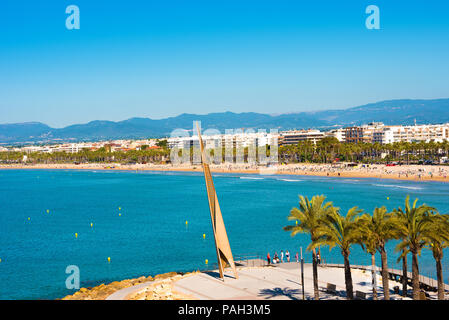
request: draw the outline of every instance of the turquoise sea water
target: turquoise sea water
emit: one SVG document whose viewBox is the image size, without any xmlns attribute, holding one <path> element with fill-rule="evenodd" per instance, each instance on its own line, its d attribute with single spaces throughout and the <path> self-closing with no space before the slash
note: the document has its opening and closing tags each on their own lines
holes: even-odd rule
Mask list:
<svg viewBox="0 0 449 320">
<path fill-rule="evenodd" d="M 205 259 L 215 263 L 215 249 L 211 233 L 210 218 L 203 175 L 198 173 L 183 173 L 53 170 L 1 170 L 0 178 L 0 299 L 51 299 L 61 297 L 74 292 L 65 288 L 67 265 L 76 265 L 80 268 L 81 286 L 87 287 L 123 279 L 174 271 L 186 271 L 206 268 Z M 222 174 L 213 175 L 232 250 L 234 255 L 271 253 L 290 250 L 292 258 L 299 248 L 308 246 L 308 235 L 299 235 L 293 238 L 281 228 L 289 223 L 286 218 L 291 208 L 298 204 L 298 194 L 309 196 L 323 194 L 345 211 L 355 205 L 371 212 L 375 206 L 386 205 L 390 209 L 402 204 L 407 194 L 437 208 L 442 212 L 449 211 L 449 184 L 433 182 L 418 182 L 371 179 L 356 179 L 296 176 L 273 176 Z M 434 261 L 429 250 L 424 250 L 420 259 L 420 272 L 434 277 Z M 353 264 L 370 264 L 370 258 L 358 247 L 353 247 L 350 259 Z M 343 262 L 338 249 L 329 250 L 322 248 L 322 257 L 333 262 Z M 389 263 L 392 267 L 397 256 L 392 249 L 393 243 L 389 247 Z M 449 276 L 447 252 L 444 261 L 445 279 Z M 310 254 L 306 253 L 306 262 L 310 260 Z"/>
</svg>

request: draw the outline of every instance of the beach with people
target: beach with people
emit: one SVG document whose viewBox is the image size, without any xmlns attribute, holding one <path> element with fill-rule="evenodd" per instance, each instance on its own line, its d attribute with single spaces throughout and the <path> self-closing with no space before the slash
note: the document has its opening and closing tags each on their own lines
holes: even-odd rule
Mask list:
<svg viewBox="0 0 449 320">
<path fill-rule="evenodd" d="M 319 176 L 350 178 L 369 178 L 390 179 L 420 181 L 430 181 L 449 182 L 449 166 L 441 165 L 400 165 L 370 164 L 359 164 L 355 165 L 348 163 L 324 164 L 318 164 L 304 163 L 263 166 L 251 164 L 211 164 L 210 166 L 212 173 L 221 173 L 254 174 L 271 175 L 275 174 L 282 175 L 296 175 Z M 144 164 L 96 163 L 87 163 L 75 164 L 71 163 L 63 164 L 59 163 L 57 164 L 0 164 L 0 169 L 39 169 L 86 170 L 114 170 L 143 171 L 147 170 L 160 171 L 173 171 L 202 172 L 202 165 L 182 164 L 178 165 L 170 164 L 154 164 L 150 163 Z"/>
</svg>

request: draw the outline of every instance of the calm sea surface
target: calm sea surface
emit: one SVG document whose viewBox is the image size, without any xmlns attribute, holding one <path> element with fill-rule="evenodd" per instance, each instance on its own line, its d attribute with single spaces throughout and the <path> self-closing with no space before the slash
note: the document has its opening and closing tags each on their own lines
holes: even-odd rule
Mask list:
<svg viewBox="0 0 449 320">
<path fill-rule="evenodd" d="M 81 286 L 87 287 L 123 279 L 174 271 L 186 271 L 206 268 L 205 259 L 211 264 L 216 261 L 203 174 L 191 173 L 39 170 L 0 170 L 0 299 L 54 299 L 74 292 L 65 288 L 66 266 L 76 265 L 80 268 Z M 402 205 L 407 194 L 437 208 L 442 212 L 449 212 L 449 184 L 433 182 L 419 182 L 371 179 L 355 179 L 294 176 L 269 176 L 226 174 L 213 174 L 232 250 L 234 255 L 271 253 L 289 250 L 292 256 L 308 243 L 308 235 L 299 235 L 293 238 L 281 228 L 289 223 L 286 218 L 291 208 L 298 205 L 298 194 L 309 196 L 323 194 L 345 211 L 356 205 L 370 212 L 377 206 L 385 205 L 390 209 Z M 430 251 L 424 249 L 420 261 L 420 272 L 435 277 L 435 265 Z M 350 259 L 353 264 L 370 264 L 370 258 L 358 247 L 353 247 Z M 323 247 L 321 257 L 329 261 L 342 263 L 340 252 L 335 247 L 331 252 Z M 389 265 L 400 268 L 395 262 L 394 243 L 389 244 Z M 449 259 L 447 251 L 444 260 L 445 280 L 449 275 Z M 310 261 L 310 254 L 306 253 L 306 262 Z"/>
</svg>

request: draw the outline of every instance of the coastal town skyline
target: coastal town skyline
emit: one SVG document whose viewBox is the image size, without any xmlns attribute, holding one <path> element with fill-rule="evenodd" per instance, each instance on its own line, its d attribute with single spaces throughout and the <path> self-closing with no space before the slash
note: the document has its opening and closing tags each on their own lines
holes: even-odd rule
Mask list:
<svg viewBox="0 0 449 320">
<path fill-rule="evenodd" d="M 323 131 L 328 131 L 348 127 L 365 125 L 369 123 L 379 122 L 389 126 L 433 125 L 449 123 L 449 99 L 419 100 L 404 99 L 400 100 L 382 101 L 361 106 L 338 110 L 328 110 L 317 112 L 305 112 L 282 114 L 244 113 L 235 113 L 231 112 L 200 114 L 190 114 L 184 113 L 177 116 L 163 119 L 133 118 L 116 122 L 105 120 L 97 120 L 82 124 L 78 124 L 61 128 L 53 128 L 45 124 L 34 122 L 11 124 L 0 124 L 0 145 L 11 144 L 38 143 L 65 141 L 66 142 L 111 140 L 124 139 L 163 138 L 172 136 L 174 130 L 183 130 L 192 131 L 192 121 L 199 121 L 203 123 L 205 129 L 215 129 L 223 132 L 236 129 L 243 130 L 270 130 L 275 129 L 279 131 L 316 129 Z"/>
<path fill-rule="evenodd" d="M 209 128 L 204 131 L 204 140 L 218 146 L 224 146 L 230 141 L 234 147 L 243 149 L 252 146 L 293 146 L 305 142 L 309 142 L 316 146 L 321 140 L 330 138 L 339 143 L 357 144 L 362 143 L 388 145 L 399 143 L 444 143 L 449 142 L 449 123 L 437 124 L 415 124 L 410 126 L 398 125 L 386 125 L 381 122 L 372 122 L 358 126 L 351 126 L 321 131 L 316 129 L 298 129 L 282 131 L 261 129 L 257 130 L 250 128 L 228 129 L 224 132 Z M 171 149 L 178 148 L 178 149 L 189 148 L 198 143 L 198 136 L 194 130 L 175 129 L 170 136 L 129 139 L 110 139 L 86 141 L 77 141 L 73 139 L 67 139 L 74 141 L 61 143 L 60 139 L 43 143 L 23 143 L 19 146 L 0 144 L 0 152 L 12 151 L 29 153 L 33 152 L 52 153 L 57 152 L 78 153 L 84 151 L 96 151 L 103 148 L 109 152 L 123 152 L 155 149 L 160 150 L 167 147 Z M 193 122 L 194 127 L 197 122 Z"/>
</svg>

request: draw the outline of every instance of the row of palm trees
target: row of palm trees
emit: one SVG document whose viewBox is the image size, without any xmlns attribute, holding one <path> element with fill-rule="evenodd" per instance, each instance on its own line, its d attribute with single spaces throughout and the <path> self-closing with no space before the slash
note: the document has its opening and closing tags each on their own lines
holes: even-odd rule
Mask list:
<svg viewBox="0 0 449 320">
<path fill-rule="evenodd" d="M 139 163 L 143 163 L 147 162 L 156 163 L 163 161 L 169 160 L 170 151 L 166 148 L 158 149 L 132 150 L 128 151 L 118 151 L 110 152 L 105 148 L 101 148 L 94 151 L 84 149 L 76 153 L 62 152 L 45 153 L 41 152 L 33 152 L 29 153 L 25 152 L 0 152 L 0 163 L 18 163 L 22 162 L 24 156 L 27 156 L 28 162 L 33 163 L 47 164 L 50 163 L 69 163 L 78 162 L 83 163 L 87 162 L 92 163 L 109 163 L 113 162 L 120 163 L 128 163 L 132 162 Z"/>
<path fill-rule="evenodd" d="M 337 157 L 340 161 L 361 162 L 371 163 L 376 162 L 386 162 L 397 161 L 406 163 L 417 162 L 424 159 L 439 162 L 441 158 L 449 156 L 449 141 L 439 142 L 398 142 L 390 144 L 368 143 L 343 143 L 332 137 L 326 137 L 315 144 L 311 141 L 301 141 L 297 144 L 280 146 L 278 152 L 280 162 L 289 163 L 305 162 L 324 163 L 333 163 Z M 0 162 L 20 162 L 25 154 L 38 163 L 46 163 L 71 161 L 107 162 L 118 161 L 156 162 L 163 158 L 168 161 L 170 153 L 166 140 L 162 140 L 157 143 L 163 149 L 159 150 L 135 150 L 124 152 L 110 152 L 105 148 L 101 148 L 95 151 L 85 150 L 72 154 L 61 152 L 56 152 L 51 154 L 38 152 L 31 153 L 12 151 L 0 152 Z M 246 163 L 248 156 L 248 146 L 244 150 L 244 158 Z M 223 146 L 222 154 L 223 162 L 225 159 L 225 151 Z M 265 154 L 271 154 L 268 146 Z M 234 148 L 233 152 L 235 161 L 236 149 Z M 190 151 L 191 157 L 193 153 L 191 146 Z"/>
<path fill-rule="evenodd" d="M 284 145 L 279 148 L 279 156 L 281 162 L 303 162 L 326 163 L 332 163 L 337 157 L 340 161 L 363 162 L 386 162 L 397 161 L 409 164 L 418 162 L 423 159 L 439 162 L 442 157 L 448 157 L 449 153 L 449 141 L 439 142 L 430 141 L 428 142 L 398 142 L 387 144 L 361 142 L 357 143 L 344 143 L 339 141 L 333 137 L 326 137 L 315 144 L 311 141 L 301 141 L 297 144 L 293 145 Z"/>
<path fill-rule="evenodd" d="M 373 278 L 375 267 L 375 253 L 379 253 L 381 257 L 381 269 L 383 292 L 384 299 L 388 300 L 390 296 L 386 245 L 389 240 L 399 240 L 395 250 L 400 253 L 398 260 L 402 260 L 404 276 L 402 277 L 403 295 L 407 294 L 407 255 L 412 254 L 412 277 L 413 299 L 418 300 L 420 296 L 418 257 L 424 247 L 431 250 L 436 263 L 436 267 L 438 287 L 438 299 L 444 300 L 444 286 L 442 266 L 443 249 L 449 246 L 449 214 L 439 214 L 436 209 L 425 204 L 417 205 L 418 198 L 411 204 L 407 195 L 404 208 L 399 207 L 390 212 L 384 207 L 375 208 L 372 214 L 365 213 L 356 206 L 347 211 L 346 215 L 342 215 L 339 208 L 334 206 L 332 202 L 326 202 L 326 197 L 322 195 L 314 195 L 311 200 L 304 196 L 300 196 L 299 207 L 293 207 L 287 220 L 296 221 L 295 225 L 287 225 L 283 230 L 291 232 L 291 236 L 301 233 L 308 233 L 311 240 L 307 250 L 312 251 L 314 292 L 314 298 L 319 299 L 317 258 L 316 249 L 321 246 L 338 247 L 344 259 L 344 270 L 347 299 L 353 299 L 353 286 L 349 258 L 352 246 L 359 245 L 371 256 Z M 375 286 L 373 286 L 373 298 L 377 300 L 377 294 Z"/>
</svg>

